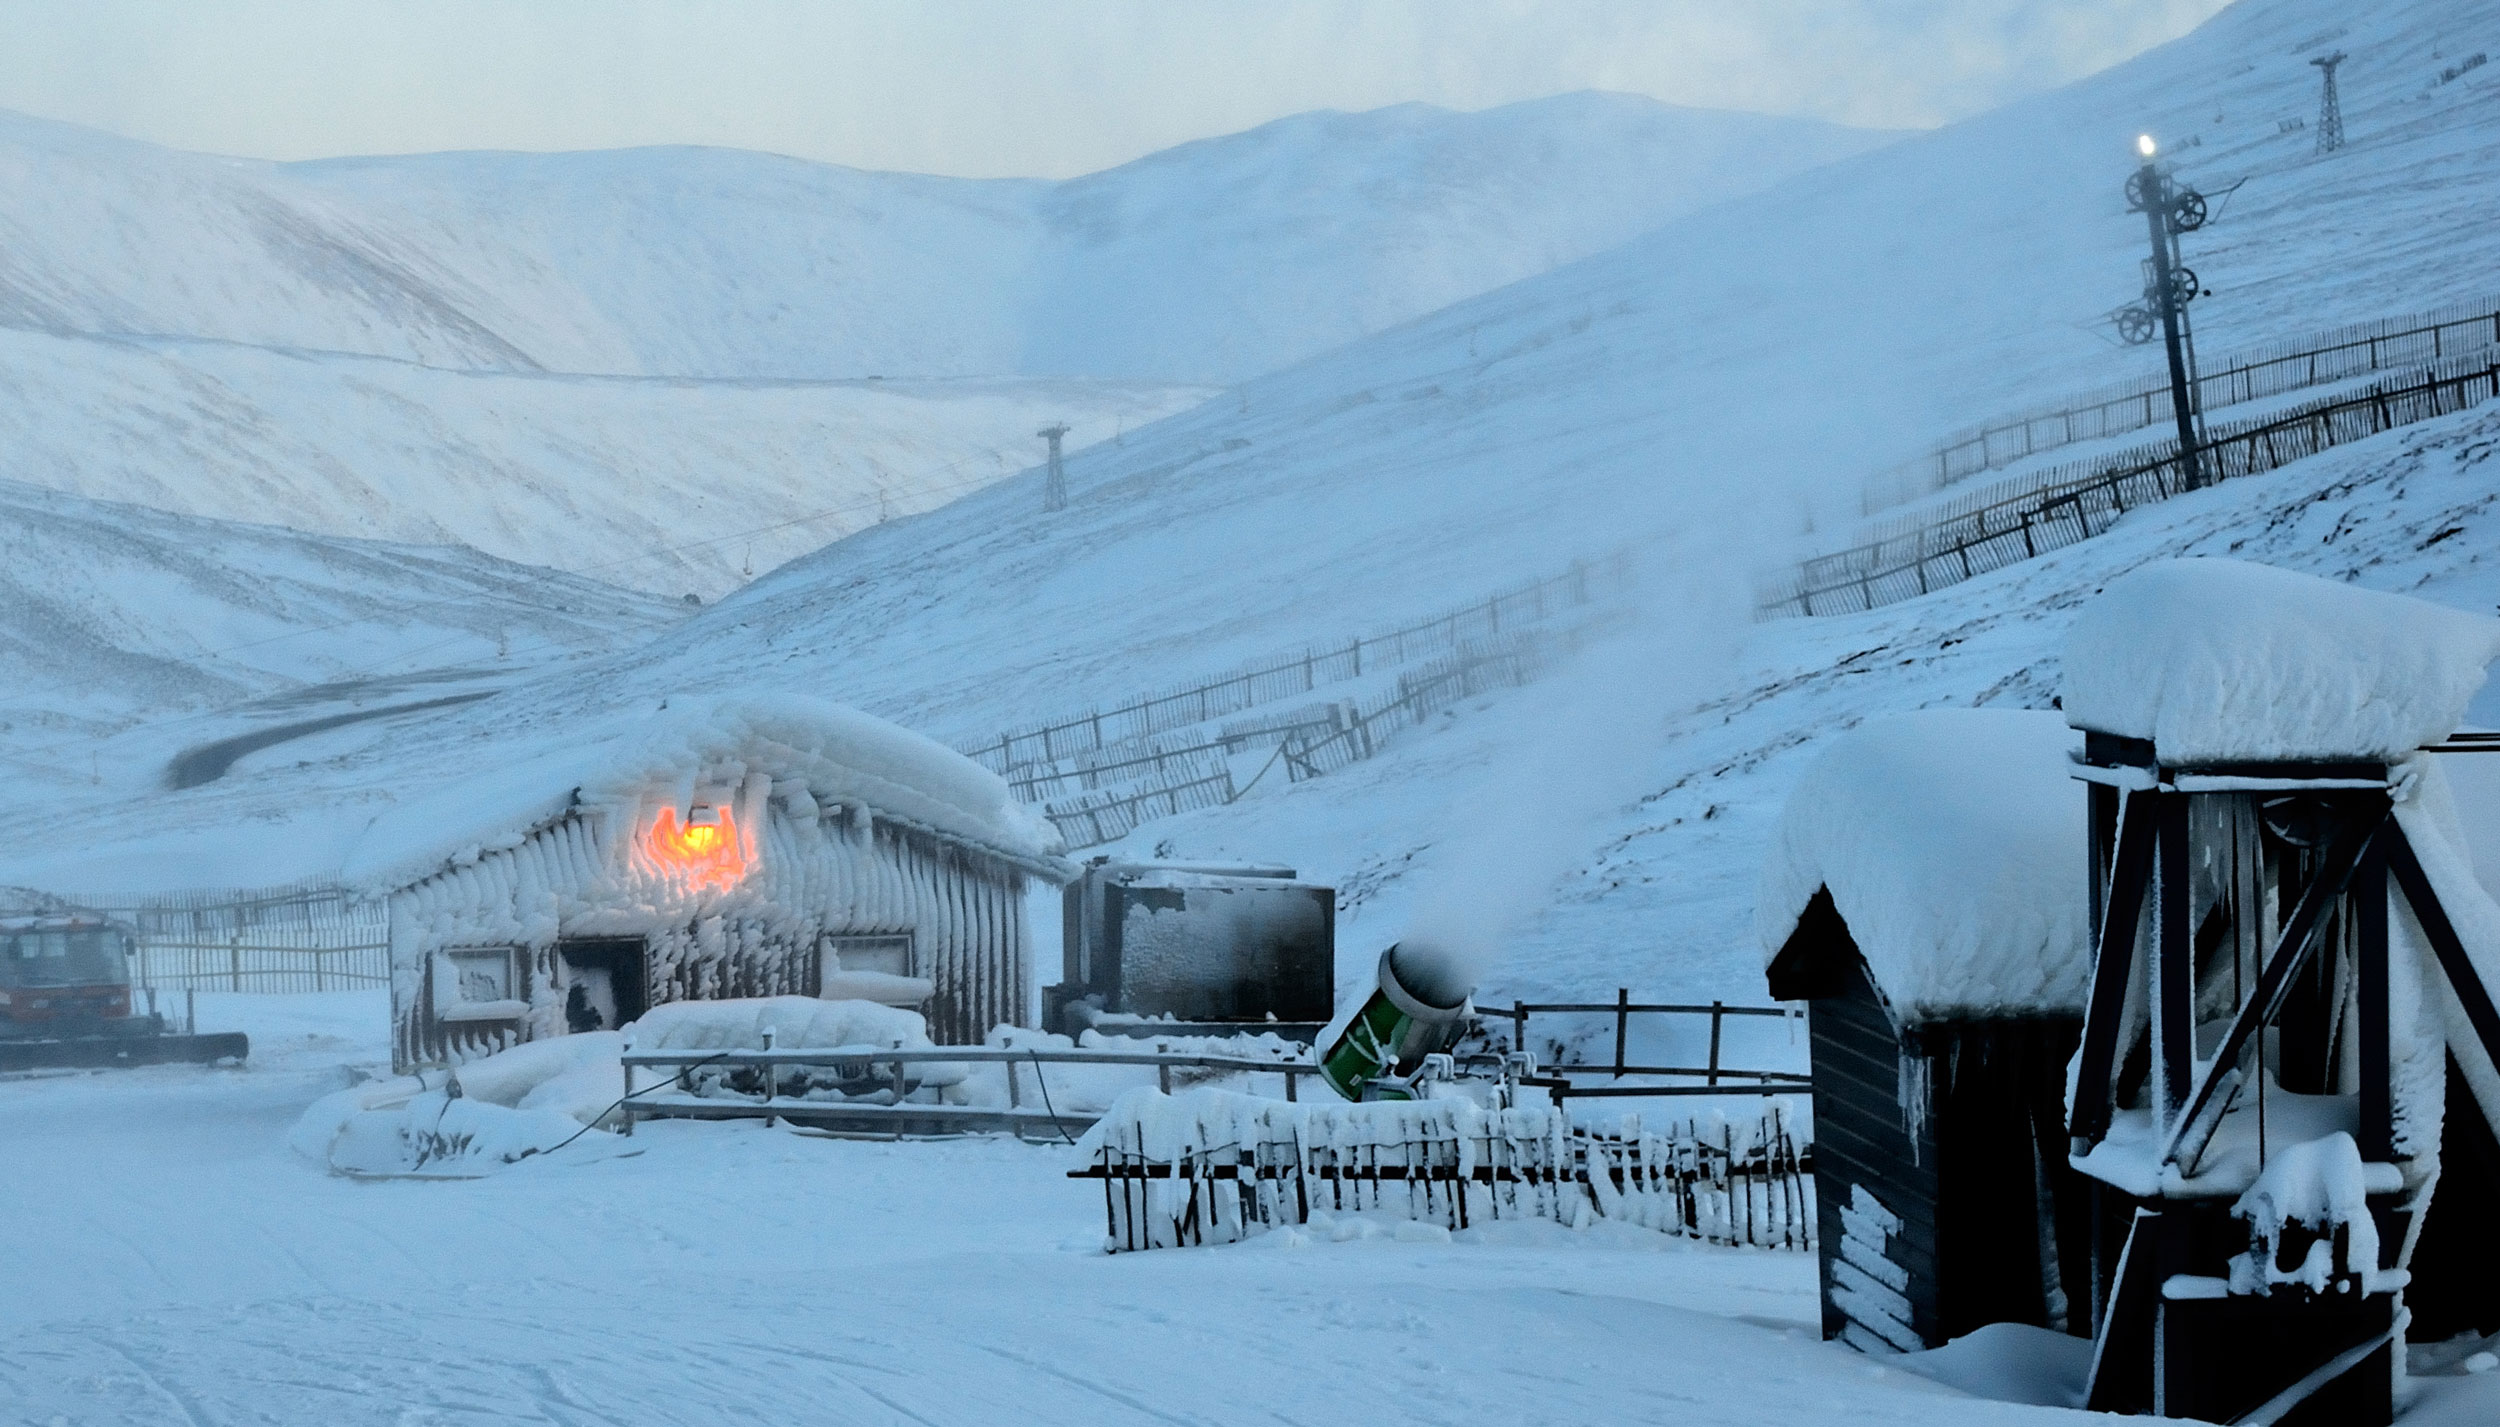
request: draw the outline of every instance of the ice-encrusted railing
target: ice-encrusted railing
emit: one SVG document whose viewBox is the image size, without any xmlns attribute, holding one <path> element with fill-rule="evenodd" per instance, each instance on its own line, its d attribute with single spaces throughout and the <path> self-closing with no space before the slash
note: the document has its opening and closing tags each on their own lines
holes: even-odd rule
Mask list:
<svg viewBox="0 0 2500 1427">
<path fill-rule="evenodd" d="M 1581 608 L 1630 583 L 1630 556 L 1620 553 L 1604 560 L 1576 561 L 1560 573 L 1399 628 L 1357 637 L 1332 647 L 1309 649 L 1110 707 L 1012 731 L 960 751 L 1013 780 L 1028 769 L 1064 770 L 1076 764 L 1115 761 L 1134 743 L 1310 694 L 1330 684 L 1357 680 L 1535 626 Z"/>
<path fill-rule="evenodd" d="M 1089 1162 L 1072 1176 L 1100 1180 L 1105 1192 L 1106 1248 L 1113 1252 L 1234 1242 L 1274 1229 L 1311 1224 L 1316 1216 L 1379 1215 L 1454 1231 L 1503 1219 L 1542 1219 L 1577 1227 L 1603 1218 L 1718 1244 L 1802 1249 L 1812 1246 L 1815 1214 L 1808 1153 L 1776 1104 L 1752 1122 L 1700 1117 L 1649 1130 L 1628 1115 L 1612 1130 L 1581 1129 L 1553 1107 L 1487 1108 L 1466 1100 L 1301 1105 L 1203 1089 L 1175 1097 L 1142 1090 L 1121 1098 L 1078 1146 Z"/>
</svg>

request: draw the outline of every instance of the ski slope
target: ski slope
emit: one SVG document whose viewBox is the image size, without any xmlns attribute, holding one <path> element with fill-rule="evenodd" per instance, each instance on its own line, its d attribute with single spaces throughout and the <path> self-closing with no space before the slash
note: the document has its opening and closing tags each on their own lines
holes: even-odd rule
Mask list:
<svg viewBox="0 0 2500 1427">
<path fill-rule="evenodd" d="M 1984 416 L 2150 371 L 2159 351 L 2119 348 L 2098 316 L 2135 296 L 2143 228 L 2120 197 L 2138 131 L 2173 136 L 2183 179 L 2216 190 L 2246 180 L 2187 253 L 2214 296 L 2197 304 L 2200 338 L 2219 351 L 2482 290 L 2500 247 L 2500 92 L 2489 65 L 2440 85 L 2440 54 L 2500 40 L 2500 5 L 2401 3 L 2354 16 L 2317 0 L 2244 0 L 2188 36 L 2070 88 L 1813 172 L 1553 273 L 1519 283 L 1256 381 L 1070 464 L 1071 510 L 1044 517 L 1029 476 L 919 519 L 865 533 L 777 571 L 651 650 L 653 672 L 839 665 L 870 707 L 958 742 L 1298 646 L 1428 615 L 1627 545 L 1659 576 L 1652 602 L 1721 628 L 1744 621 L 1753 576 L 1847 537 L 1869 477 Z M 2315 102 L 2303 42 L 2331 32 L 2357 59 L 2343 73 L 2349 147 L 2319 159 L 2306 132 L 2277 132 Z"/>
</svg>

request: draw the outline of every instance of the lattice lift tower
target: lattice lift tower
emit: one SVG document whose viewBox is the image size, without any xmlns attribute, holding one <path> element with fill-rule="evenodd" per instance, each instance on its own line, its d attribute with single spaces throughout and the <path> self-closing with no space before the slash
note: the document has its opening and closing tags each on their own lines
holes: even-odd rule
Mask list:
<svg viewBox="0 0 2500 1427">
<path fill-rule="evenodd" d="M 1056 512 L 1065 509 L 1067 500 L 1062 453 L 1062 441 L 1071 429 L 1064 423 L 1055 423 L 1035 433 L 1048 442 L 1047 476 L 1044 503 L 1044 512 Z"/>
<path fill-rule="evenodd" d="M 2310 63 L 2320 69 L 2322 76 L 2321 110 L 2317 128 L 2316 154 L 2324 155 L 2340 149 L 2345 143 L 2336 78 L 2337 67 L 2348 57 L 2344 52 L 2338 51 L 2329 55 L 2311 59 Z"/>
</svg>

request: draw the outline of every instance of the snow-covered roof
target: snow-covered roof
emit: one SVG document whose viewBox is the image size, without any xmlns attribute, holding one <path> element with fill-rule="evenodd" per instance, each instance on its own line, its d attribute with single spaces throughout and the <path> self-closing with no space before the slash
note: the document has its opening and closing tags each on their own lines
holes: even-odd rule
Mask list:
<svg viewBox="0 0 2500 1427">
<path fill-rule="evenodd" d="M 2382 593 L 2280 569 L 2220 558 L 2148 563 L 2115 580 L 2074 620 L 2064 649 L 2062 702 L 2068 721 L 2077 728 L 2151 741 L 2165 765 L 2351 760 L 2393 761 L 2456 730 L 2500 647 L 2500 621 L 2406 596 Z"/>
<path fill-rule="evenodd" d="M 825 809 L 848 804 L 1054 874 L 1068 874 L 1055 830 L 989 770 L 919 734 L 854 709 L 804 695 L 672 697 L 561 717 L 506 695 L 425 716 L 376 724 L 374 737 L 324 761 L 254 760 L 199 788 L 101 799 L 92 806 L 64 809 L 60 836 L 0 853 L 0 881 L 93 897 L 195 888 L 256 888 L 303 882 L 339 883 L 366 895 L 390 891 L 486 850 L 516 845 L 539 827 L 577 807 L 643 818 L 672 803 L 683 818 L 694 803 L 738 800 L 742 818 L 762 795 Z"/>
<path fill-rule="evenodd" d="M 2082 1012 L 2089 964 L 2085 798 L 2068 759 L 2078 740 L 2055 712 L 1941 709 L 1878 717 L 1835 740 L 1789 794 L 1764 866 L 1757 906 L 1757 930 L 1767 962 L 1784 948 L 1817 891 L 1826 888 L 1896 1019 L 1903 1028 L 1943 1019 Z"/>
<path fill-rule="evenodd" d="M 376 892 L 417 880 L 479 847 L 512 846 L 538 826 L 576 805 L 636 813 L 646 805 L 669 804 L 685 810 L 709 789 L 737 789 L 759 775 L 783 795 L 803 791 L 817 805 L 850 803 L 1019 860 L 1049 859 L 1061 849 L 1057 832 L 1037 812 L 1016 801 L 1002 779 L 961 754 L 880 718 L 822 700 L 787 694 L 748 698 L 676 698 L 658 712 L 611 717 L 517 763 L 494 765 L 380 814 L 348 852 L 340 873 L 349 886 Z"/>
</svg>

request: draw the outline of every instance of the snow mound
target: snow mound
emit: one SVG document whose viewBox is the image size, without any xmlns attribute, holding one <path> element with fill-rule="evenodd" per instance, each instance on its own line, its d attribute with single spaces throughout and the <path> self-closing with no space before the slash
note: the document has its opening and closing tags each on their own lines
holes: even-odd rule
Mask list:
<svg viewBox="0 0 2500 1427">
<path fill-rule="evenodd" d="M 1827 889 L 1897 1019 L 1904 1027 L 1950 1016 L 2081 1012 L 2089 964 L 2084 794 L 2069 772 L 2074 736 L 2054 712 L 1938 709 L 1875 718 L 1837 739 L 1797 783 L 1782 812 L 1761 876 L 1756 927 L 1767 960 L 1783 949 L 1817 890 Z"/>
<path fill-rule="evenodd" d="M 591 1145 L 590 1153 L 615 1150 L 619 1138 L 584 1126 L 567 1113 L 550 1108 L 517 1109 L 436 1090 L 420 1094 L 398 1109 L 368 1111 L 350 1118 L 333 1141 L 326 1156 L 333 1171 L 358 1177 L 476 1178 L 579 1142 Z"/>
<path fill-rule="evenodd" d="M 772 1031 L 772 1049 L 911 1048 L 931 1045 L 924 1018 L 916 1012 L 860 1000 L 830 1001 L 800 995 L 763 998 L 673 1002 L 652 1009 L 622 1032 L 628 1044 L 637 1051 L 676 1050 L 766 1050 L 766 1030 Z"/>
<path fill-rule="evenodd" d="M 2173 767 L 2260 761 L 2396 760 L 2455 731 L 2500 649 L 2500 621 L 2402 595 L 2371 591 L 2300 573 L 2224 559 L 2190 559 L 2149 563 L 2115 580 L 2078 616 L 2065 641 L 2062 702 L 2069 722 L 2080 729 L 2152 741 L 2164 763 Z"/>
<path fill-rule="evenodd" d="M 372 1081 L 322 1098 L 304 1112 L 288 1137 L 293 1150 L 339 1173 L 357 1176 L 476 1177 L 568 1144 L 611 1109 L 621 1091 L 621 1032 L 595 1032 L 534 1041 L 461 1066 L 430 1085 L 425 1074 Z M 601 1133 L 580 1138 L 590 1154 L 614 1151 L 614 1137 Z"/>
</svg>

